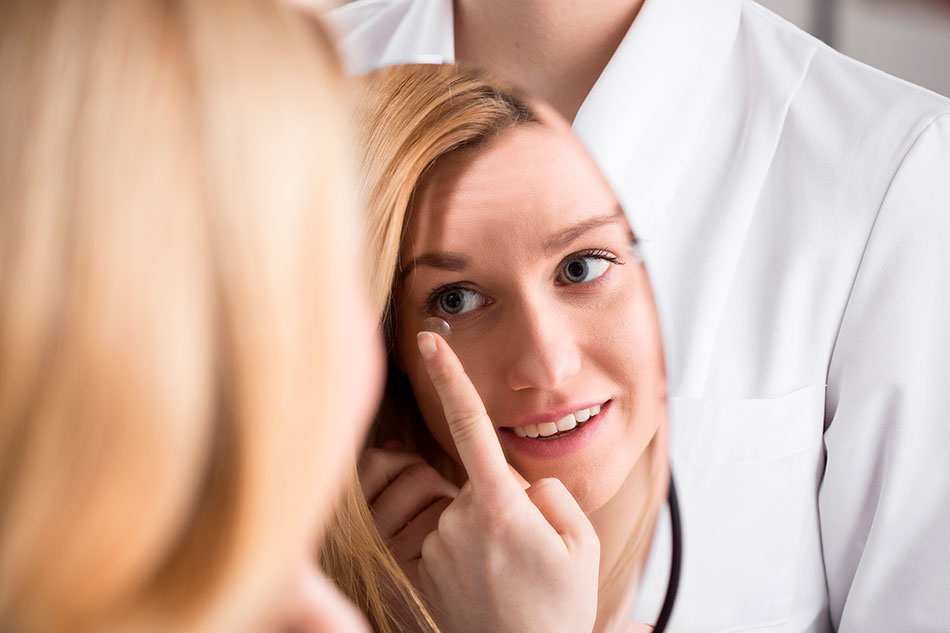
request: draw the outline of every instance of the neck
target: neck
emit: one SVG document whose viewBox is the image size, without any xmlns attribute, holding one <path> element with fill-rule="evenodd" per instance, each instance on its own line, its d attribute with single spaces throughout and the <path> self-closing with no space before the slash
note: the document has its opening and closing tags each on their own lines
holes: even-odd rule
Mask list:
<svg viewBox="0 0 950 633">
<path fill-rule="evenodd" d="M 573 120 L 579 108 L 636 17 L 644 0 L 600 0 L 593 2 L 569 0 L 454 0 L 456 59 L 461 62 L 487 69 L 520 86 L 532 96 L 547 101 L 569 121 Z"/>
<path fill-rule="evenodd" d="M 616 495 L 604 506 L 588 515 L 600 539 L 601 555 L 597 617 L 593 633 L 610 633 L 628 630 L 633 623 L 630 618 L 638 593 L 639 577 L 644 567 L 653 537 L 653 529 L 665 495 L 667 484 L 665 459 L 658 461 L 648 448 Z M 631 527 L 640 538 L 630 553 Z"/>
</svg>

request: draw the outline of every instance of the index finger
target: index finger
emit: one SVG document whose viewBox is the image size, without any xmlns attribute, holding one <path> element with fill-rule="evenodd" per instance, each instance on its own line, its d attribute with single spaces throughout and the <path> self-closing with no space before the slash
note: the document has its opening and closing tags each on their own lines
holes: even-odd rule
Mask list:
<svg viewBox="0 0 950 633">
<path fill-rule="evenodd" d="M 455 354 L 442 337 L 431 332 L 420 332 L 417 336 L 418 347 L 423 358 L 426 370 L 439 395 L 447 422 L 462 463 L 468 474 L 473 490 L 483 490 L 496 487 L 520 489 L 511 473 L 492 423 L 488 416 L 481 399 Z"/>
</svg>

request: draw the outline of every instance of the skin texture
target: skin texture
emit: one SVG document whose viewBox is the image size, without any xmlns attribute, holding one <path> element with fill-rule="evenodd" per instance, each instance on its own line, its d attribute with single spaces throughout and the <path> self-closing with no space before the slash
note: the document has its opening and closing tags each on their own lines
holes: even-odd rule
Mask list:
<svg viewBox="0 0 950 633">
<path fill-rule="evenodd" d="M 424 539 L 416 571 L 422 593 L 439 605 L 451 606 L 437 611 L 445 630 L 457 633 L 477 631 L 543 633 L 591 631 L 596 615 L 599 542 L 592 526 L 563 484 L 555 479 L 542 479 L 529 485 L 510 471 L 482 402 L 457 357 L 440 336 L 424 331 L 416 339 L 426 372 L 438 394 L 456 451 L 470 478 L 439 518 L 438 528 Z"/>
<path fill-rule="evenodd" d="M 439 164 L 425 185 L 411 219 L 403 251 L 403 267 L 424 254 L 439 252 L 462 254 L 471 265 L 457 272 L 423 264 L 415 266 L 397 290 L 397 346 L 429 430 L 449 454 L 457 455 L 437 395 L 413 346 L 426 316 L 442 317 L 452 325 L 452 346 L 465 367 L 496 427 L 513 426 L 526 416 L 575 404 L 612 402 L 608 418 L 591 443 L 575 453 L 556 459 L 544 459 L 508 451 L 509 462 L 530 482 L 547 476 L 561 479 L 587 513 L 598 510 L 617 494 L 657 427 L 656 398 L 662 378 L 662 358 L 653 305 L 645 270 L 631 253 L 630 231 L 615 199 L 596 167 L 565 129 L 530 124 L 507 132 L 486 150 L 452 154 Z M 559 283 L 558 275 L 565 259 L 588 249 L 607 251 L 624 264 L 612 264 L 602 276 L 585 284 Z M 484 305 L 458 316 L 425 308 L 431 290 L 448 284 L 477 290 Z M 607 221 L 551 251 L 544 244 L 567 228 L 596 218 Z"/>
<path fill-rule="evenodd" d="M 588 630 L 561 611 L 563 603 L 582 614 L 586 599 L 596 605 L 595 631 L 604 631 L 636 594 L 632 577 L 596 594 L 624 550 L 637 512 L 650 492 L 659 498 L 646 461 L 639 458 L 665 418 L 665 381 L 659 330 L 647 273 L 631 248 L 631 231 L 602 175 L 562 121 L 546 115 L 543 124 L 528 124 L 506 131 L 488 146 L 453 153 L 439 160 L 417 193 L 401 255 L 401 269 L 408 272 L 396 285 L 396 351 L 409 378 L 427 427 L 443 449 L 462 466 L 456 481 L 448 482 L 417 458 L 393 445 L 366 453 L 361 463 L 361 481 L 381 531 L 414 584 L 450 601 L 448 612 L 463 632 L 467 622 L 476 622 L 481 630 L 498 630 L 510 615 L 485 622 L 494 613 L 507 613 L 506 595 L 537 606 L 531 613 L 555 615 L 548 623 L 529 618 L 510 631 L 543 624 L 549 630 Z M 577 583 L 589 571 L 589 552 L 557 558 L 534 511 L 515 503 L 513 495 L 486 510 L 465 477 L 475 477 L 458 444 L 470 439 L 471 426 L 453 429 L 448 411 L 454 408 L 462 420 L 481 419 L 494 444 L 482 437 L 488 467 L 477 457 L 474 462 L 500 480 L 503 469 L 524 489 L 558 487 L 553 505 L 580 525 L 573 508 L 585 511 L 601 548 L 596 582 Z M 611 406 L 588 443 L 572 453 L 553 458 L 520 453 L 508 428 L 530 415 L 606 402 Z M 417 334 L 431 315 L 445 319 L 453 327 L 445 356 L 458 357 L 471 390 L 461 405 L 447 401 L 418 347 Z M 566 264 L 593 251 L 617 260 L 586 259 L 592 272 L 584 283 L 568 283 Z M 466 313 L 446 314 L 437 298 L 448 287 L 466 289 Z M 518 561 L 514 568 L 484 568 L 484 560 Z M 555 579 L 534 597 L 526 593 L 541 577 Z M 464 595 L 477 597 L 482 611 L 466 614 Z M 574 577 L 562 599 L 557 579 Z M 589 229 L 566 238 L 566 230 L 581 226 Z M 584 598 L 578 586 L 596 591 Z M 538 543 L 548 543 L 549 549 L 535 552 Z M 639 625 L 627 620 L 619 630 Z M 555 524 L 544 511 L 547 527 Z"/>
<path fill-rule="evenodd" d="M 644 0 L 605 0 L 598 2 L 579 2 L 571 0 L 455 0 L 454 7 L 456 60 L 492 71 L 520 86 L 536 97 L 552 105 L 566 120 L 571 121 L 640 11 Z"/>
</svg>

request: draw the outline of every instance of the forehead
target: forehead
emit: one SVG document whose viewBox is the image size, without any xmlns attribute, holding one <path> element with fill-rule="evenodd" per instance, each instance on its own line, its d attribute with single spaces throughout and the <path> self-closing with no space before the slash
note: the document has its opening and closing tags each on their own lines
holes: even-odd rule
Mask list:
<svg viewBox="0 0 950 633">
<path fill-rule="evenodd" d="M 404 251 L 414 255 L 433 248 L 445 250 L 467 251 L 482 245 L 509 245 L 513 242 L 524 248 L 537 247 L 552 232 L 587 218 L 613 212 L 617 205 L 616 198 L 596 166 L 568 129 L 544 124 L 524 124 L 508 130 L 486 147 L 456 151 L 440 159 L 417 192 Z"/>
</svg>

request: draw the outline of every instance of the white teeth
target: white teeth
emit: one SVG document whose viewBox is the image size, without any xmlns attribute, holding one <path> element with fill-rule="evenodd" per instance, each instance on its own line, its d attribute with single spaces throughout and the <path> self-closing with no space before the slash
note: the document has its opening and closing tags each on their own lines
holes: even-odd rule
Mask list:
<svg viewBox="0 0 950 633">
<path fill-rule="evenodd" d="M 574 414 L 568 414 L 563 418 L 559 420 L 555 423 L 558 432 L 570 430 L 576 427 L 578 419 L 576 419 Z"/>
<path fill-rule="evenodd" d="M 532 424 L 515 427 L 512 430 L 516 436 L 529 438 L 548 437 L 557 433 L 571 430 L 577 427 L 578 424 L 583 423 L 600 413 L 601 409 L 601 405 L 596 405 L 587 409 L 583 409 L 567 415 L 558 421 L 538 424 Z"/>
</svg>

